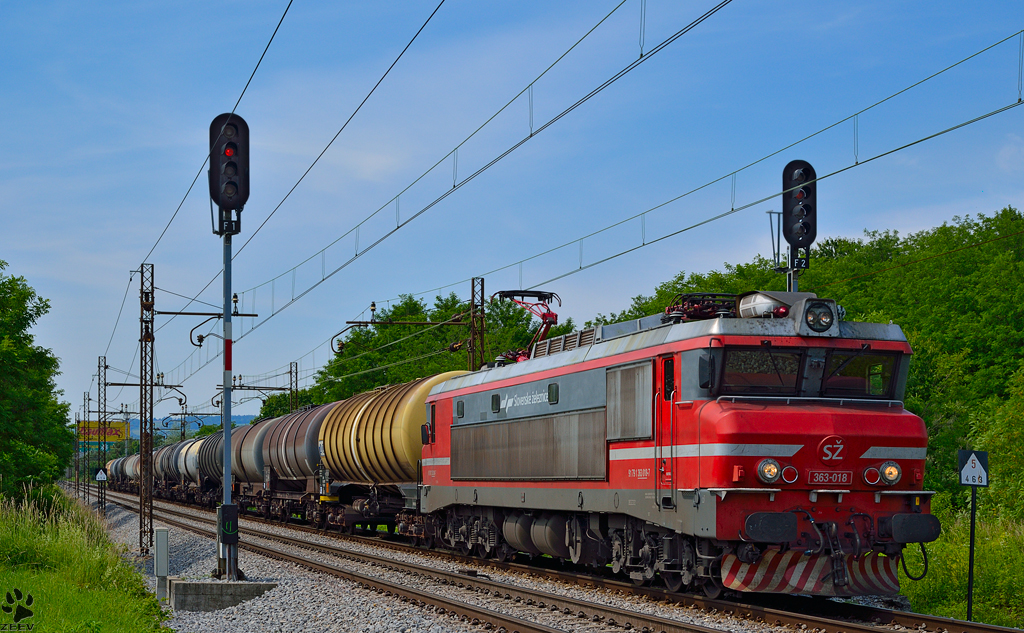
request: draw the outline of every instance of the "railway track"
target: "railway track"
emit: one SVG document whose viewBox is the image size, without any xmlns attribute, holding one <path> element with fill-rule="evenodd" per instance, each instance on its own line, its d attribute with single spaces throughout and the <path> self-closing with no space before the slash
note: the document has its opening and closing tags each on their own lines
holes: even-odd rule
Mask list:
<svg viewBox="0 0 1024 633">
<path fill-rule="evenodd" d="M 246 521 L 362 543 L 409 553 L 433 556 L 462 564 L 522 573 L 590 588 L 598 588 L 645 596 L 651 600 L 767 624 L 826 633 L 876 633 L 893 628 L 944 633 L 1020 633 L 1017 629 L 855 604 L 785 595 L 745 595 L 746 603 L 675 593 L 652 587 L 637 587 L 631 583 L 584 573 L 490 560 L 420 548 L 379 538 L 326 532 L 305 526 L 268 521 L 261 518 L 243 517 Z M 387 571 L 435 581 L 444 585 L 543 609 L 554 610 L 591 622 L 650 632 L 709 632 L 715 630 L 683 622 L 616 608 L 491 580 L 474 568 L 451 572 L 416 564 L 378 558 L 343 548 L 243 527 L 244 534 L 346 559 L 373 564 Z M 163 507 L 154 508 L 154 514 L 162 514 L 160 520 L 194 531 L 198 530 L 171 517 L 213 524 L 214 519 L 197 517 L 195 508 L 179 505 L 189 511 Z M 134 511 L 133 496 L 108 491 L 108 500 L 115 495 L 123 500 L 118 504 Z"/>
<path fill-rule="evenodd" d="M 581 621 L 602 627 L 665 633 L 721 633 L 715 629 L 593 603 L 546 592 L 524 588 L 461 572 L 451 572 L 421 565 L 383 559 L 337 547 L 311 543 L 306 540 L 243 527 L 239 529 L 243 536 L 273 541 L 290 546 L 370 565 L 391 576 L 399 575 L 408 581 L 419 583 L 432 580 L 448 592 L 478 594 L 492 600 L 559 614 L 569 621 L 567 628 L 555 628 L 475 605 L 455 598 L 412 588 L 405 583 L 390 581 L 264 545 L 242 540 L 240 546 L 253 552 L 354 581 L 361 587 L 377 591 L 387 597 L 396 596 L 433 609 L 443 615 L 454 613 L 463 620 L 507 631 L 536 632 L 573 631 Z M 154 520 L 211 537 L 215 537 L 214 520 L 188 513 L 164 508 L 154 508 Z M 134 499 L 126 495 L 108 492 L 108 502 L 134 511 Z M 209 529 L 198 527 L 195 523 L 210 525 Z"/>
</svg>

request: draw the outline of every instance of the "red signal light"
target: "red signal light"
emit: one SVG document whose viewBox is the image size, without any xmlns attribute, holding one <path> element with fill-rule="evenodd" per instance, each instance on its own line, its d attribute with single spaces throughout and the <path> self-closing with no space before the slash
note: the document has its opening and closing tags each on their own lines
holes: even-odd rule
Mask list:
<svg viewBox="0 0 1024 633">
<path fill-rule="evenodd" d="M 224 152 L 225 156 L 231 157 L 235 155 L 235 149 L 231 147 L 227 147 Z"/>
</svg>

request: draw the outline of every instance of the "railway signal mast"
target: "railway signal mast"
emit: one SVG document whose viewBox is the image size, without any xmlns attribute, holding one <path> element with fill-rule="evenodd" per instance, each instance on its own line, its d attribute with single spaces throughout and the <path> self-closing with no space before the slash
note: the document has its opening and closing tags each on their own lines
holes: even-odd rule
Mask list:
<svg viewBox="0 0 1024 633">
<path fill-rule="evenodd" d="M 209 186 L 211 199 L 218 209 L 213 232 L 223 238 L 223 339 L 224 343 L 223 392 L 223 413 L 222 422 L 224 443 L 223 474 L 223 502 L 218 511 L 218 541 L 220 545 L 218 572 L 223 571 L 229 580 L 238 580 L 238 509 L 231 500 L 231 393 L 232 379 L 231 244 L 232 236 L 240 232 L 240 215 L 249 196 L 249 128 L 244 119 L 233 113 L 226 113 L 215 117 L 210 126 L 210 155 Z"/>
<path fill-rule="evenodd" d="M 789 243 L 789 264 L 787 269 L 787 292 L 797 292 L 799 271 L 809 269 L 810 247 L 816 236 L 816 175 L 814 169 L 807 161 L 795 160 L 787 164 L 783 172 L 782 194 L 783 200 L 781 222 L 783 238 Z"/>
</svg>

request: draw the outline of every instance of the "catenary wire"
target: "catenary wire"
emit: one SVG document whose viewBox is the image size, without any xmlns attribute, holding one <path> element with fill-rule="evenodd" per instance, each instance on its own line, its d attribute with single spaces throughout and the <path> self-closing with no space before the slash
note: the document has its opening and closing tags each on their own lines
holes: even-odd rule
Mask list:
<svg viewBox="0 0 1024 633">
<path fill-rule="evenodd" d="M 209 151 L 200 168 L 174 212 L 148 253 L 144 258 L 142 264 L 146 262 L 155 250 L 178 214 L 183 205 L 205 168 L 210 156 Z M 234 114 L 263 60 L 294 0 L 289 1 L 252 72 L 231 111 L 232 116 Z M 108 353 L 115 334 L 131 282 L 131 277 L 120 309 L 104 355 Z M 138 351 L 136 348 L 136 352 L 132 359 L 133 364 Z"/>
<path fill-rule="evenodd" d="M 159 290 L 180 298 L 187 299 L 190 303 L 193 302 L 200 303 L 217 309 L 222 310 L 224 306 L 219 306 L 200 300 L 168 290 L 164 288 L 157 287 L 153 286 L 155 290 Z"/>
<path fill-rule="evenodd" d="M 439 355 L 448 352 L 447 348 L 413 358 L 406 359 L 385 365 L 343 375 L 334 377 L 325 377 L 324 381 L 337 382 L 346 378 L 374 372 L 400 365 Z"/>
<path fill-rule="evenodd" d="M 164 236 L 178 214 L 183 205 L 205 168 L 210 156 L 209 151 L 201 166 L 185 194 L 163 230 L 152 247 L 143 260 L 143 264 L 148 260 Z M 294 0 L 289 1 L 265 48 L 231 111 L 232 117 L 263 60 Z"/>
<path fill-rule="evenodd" d="M 424 178 L 439 165 L 449 158 L 460 147 L 476 136 L 480 131 L 509 107 L 535 83 L 543 77 L 622 6 L 628 0 L 623 0 L 615 7 L 564 52 L 542 72 L 497 111 L 481 124 L 452 150 L 432 165 L 376 211 L 365 218 L 352 229 L 348 231 L 333 241 L 326 247 L 315 253 L 275 279 L 287 274 L 292 270 L 310 261 L 349 235 L 360 226 L 364 224 L 378 213 L 387 208 L 400 196 Z M 198 297 L 220 277 L 222 271 L 217 274 L 194 296 Z M 265 282 L 257 286 L 240 292 L 239 294 L 245 294 L 270 282 Z M 241 248 L 233 254 L 233 258 L 240 254 Z M 243 246 L 243 248 L 251 241 L 252 235 Z"/>
<path fill-rule="evenodd" d="M 285 202 L 332 145 L 406 52 L 444 3 L 444 0 L 441 1 L 384 73 L 363 99 L 338 131 L 290 189 L 283 198 L 244 243 L 232 254 L 232 261 L 246 247 L 267 222 Z M 219 271 L 186 305 L 186 309 L 194 301 L 222 275 L 223 271 Z M 171 321 L 173 317 L 159 327 L 157 331 Z"/>
<path fill-rule="evenodd" d="M 881 104 L 957 66 L 1024 32 L 1018 32 L 999 41 L 863 109 L 835 123 L 726 175 L 681 195 L 666 201 L 641 213 L 594 232 L 515 263 L 498 268 L 485 275 L 500 271 L 560 249 L 586 238 L 624 223 L 678 200 L 710 185 L 761 162 L 821 133 L 855 117 L 855 116 Z M 773 195 L 713 217 L 650 241 L 638 246 L 634 247 L 532 286 L 540 285 L 563 278 L 655 243 L 701 226 L 776 197 L 778 193 Z M 912 146 L 1016 107 L 1020 103 L 1015 103 L 952 127 L 849 166 L 819 178 L 821 180 Z M 282 307 L 286 307 L 303 296 L 318 285 L 322 280 Z M 423 294 L 447 288 L 462 282 L 461 281 L 427 291 Z M 329 277 L 352 261 L 351 259 L 329 275 Z M 324 344 L 320 343 L 313 351 Z"/>
<path fill-rule="evenodd" d="M 524 88 L 450 151 L 379 208 L 322 249 L 269 281 L 245 290 L 241 294 L 250 292 L 288 274 L 317 257 L 342 240 L 352 234 L 383 210 L 388 208 L 400 197 L 456 152 L 527 91 L 610 17 L 626 1 L 624 0 L 606 15 Z M 401 223 L 396 229 L 404 226 L 440 202 L 498 162 L 555 122 L 613 83 L 655 53 L 709 17 L 732 0 L 726 0 L 661 43 L 644 58 L 632 62 L 598 87 L 541 127 L 535 130 L 481 168 L 452 187 L 418 212 Z M 378 240 L 362 252 L 366 252 L 383 240 Z M 391 230 L 384 237 L 388 237 L 396 231 Z"/>
<path fill-rule="evenodd" d="M 238 255 L 250 242 L 302 182 L 364 105 L 415 41 L 444 3 L 445 0 L 441 1 L 384 73 L 373 87 L 367 94 L 334 136 L 281 200 L 236 252 L 234 256 Z"/>
<path fill-rule="evenodd" d="M 474 276 L 483 277 L 514 267 L 549 254 L 634 220 L 716 184 L 752 167 L 768 160 L 843 123 L 854 119 L 858 116 L 929 80 L 938 76 L 991 49 L 1019 35 L 1024 35 L 1024 29 L 944 68 L 915 83 L 831 124 L 732 171 L 654 206 L 587 234 L 517 261 Z M 414 297 L 430 294 L 468 282 L 472 278 L 467 278 L 414 294 Z"/>
<path fill-rule="evenodd" d="M 398 229 L 402 228 L 494 165 L 542 131 L 564 116 L 584 103 L 672 42 L 691 30 L 732 1 L 724 0 L 695 20 L 663 41 L 644 57 L 631 63 L 554 118 L 492 160 L 487 164 L 463 180 L 395 228 L 390 231 L 317 282 L 293 298 L 278 310 L 240 335 L 235 341 L 240 340 L 278 313 L 297 301 L 324 282 L 395 233 Z M 545 74 L 612 15 L 626 1 L 623 0 L 558 58 L 533 81 L 535 82 Z M 459 145 L 464 144 L 527 90 L 527 86 L 496 113 L 487 120 Z M 345 237 L 390 204 L 389 202 L 333 242 L 321 252 Z M 450 152 L 402 191 L 407 190 L 448 157 Z M 223 271 L 219 271 L 194 297 L 199 296 L 219 278 Z M 299 266 L 314 258 L 319 252 L 300 262 Z M 155 331 L 160 330 L 174 319 L 173 316 Z M 239 294 L 247 293 L 265 284 L 240 292 Z M 401 191 L 396 197 L 401 196 Z"/>
<path fill-rule="evenodd" d="M 598 265 L 677 236 L 695 228 L 713 222 L 779 197 L 780 193 L 775 193 L 752 202 L 723 212 L 644 243 L 563 273 L 550 279 L 527 287 L 534 288 L 560 280 Z M 1006 106 L 907 143 L 877 155 L 817 177 L 813 182 L 817 182 L 892 155 L 924 142 L 1016 108 L 1022 106 L 1024 102 L 1018 101 Z M 201 370 L 215 359 L 217 355 L 197 370 Z M 565 244 L 573 244 L 580 240 L 574 240 Z M 501 270 L 515 264 L 496 269 Z"/>
<path fill-rule="evenodd" d="M 292 298 L 265 319 L 255 324 L 248 330 L 237 337 L 236 341 L 243 339 L 279 313 L 302 298 L 320 285 L 376 247 L 402 228 L 406 226 L 502 160 L 507 156 L 562 118 L 599 93 L 642 63 L 650 59 L 657 53 L 731 2 L 733 0 L 723 0 L 721 2 L 694 21 L 662 42 L 642 58 L 635 60 L 606 81 L 533 132 L 516 143 L 416 212 L 363 249 L 329 273 Z"/>
<path fill-rule="evenodd" d="M 121 317 L 128 293 L 130 291 L 132 279 L 135 271 L 131 271 L 124 295 L 115 322 L 114 326 L 104 353 L 104 357 L 108 354 Z M 90 386 L 90 392 L 91 390 L 91 384 Z"/>
</svg>

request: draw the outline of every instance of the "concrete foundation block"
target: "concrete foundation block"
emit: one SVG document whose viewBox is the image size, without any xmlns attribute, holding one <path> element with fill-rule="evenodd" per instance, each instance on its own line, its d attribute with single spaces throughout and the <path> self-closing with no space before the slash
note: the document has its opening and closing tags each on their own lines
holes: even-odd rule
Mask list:
<svg viewBox="0 0 1024 633">
<path fill-rule="evenodd" d="M 187 581 L 176 577 L 167 577 L 168 601 L 171 608 L 176 611 L 213 611 L 231 607 L 260 596 L 267 591 L 276 587 L 278 583 L 239 582 Z"/>
</svg>

